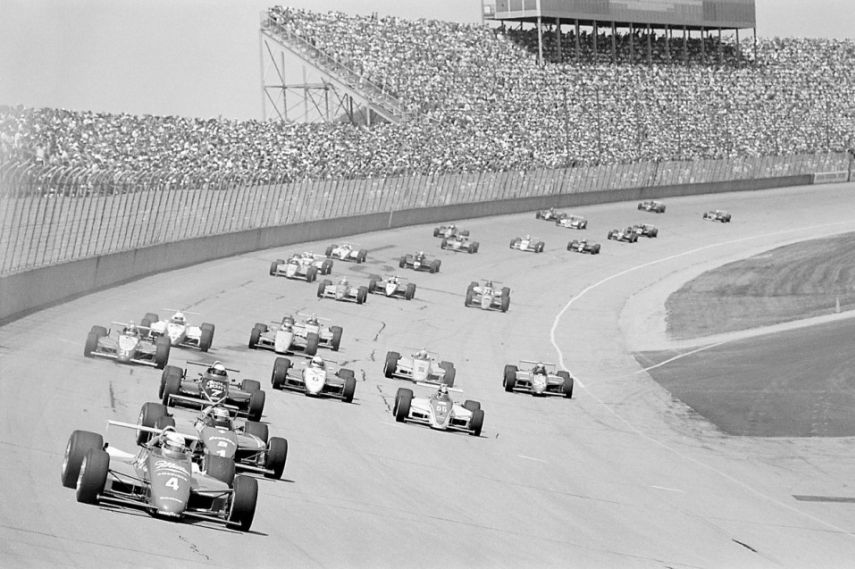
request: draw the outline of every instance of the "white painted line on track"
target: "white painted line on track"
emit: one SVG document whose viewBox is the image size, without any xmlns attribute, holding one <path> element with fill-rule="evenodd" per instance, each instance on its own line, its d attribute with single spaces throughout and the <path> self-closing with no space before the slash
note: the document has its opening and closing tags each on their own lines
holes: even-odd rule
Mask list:
<svg viewBox="0 0 855 569">
<path fill-rule="evenodd" d="M 682 459 L 717 475 L 768 502 L 797 514 L 839 533 L 855 538 L 855 532 L 843 528 L 768 495 L 731 475 L 684 453 L 644 432 L 620 414 L 617 410 L 589 391 L 585 385 L 565 363 L 563 353 L 556 340 L 556 331 L 563 316 L 570 308 L 588 293 L 613 280 L 642 269 L 707 250 L 759 239 L 838 226 L 851 227 L 851 220 L 832 223 L 814 225 L 755 235 L 718 243 L 714 243 L 637 265 L 609 276 L 585 288 L 570 299 L 556 315 L 550 329 L 550 341 L 558 355 L 558 361 L 562 369 L 570 371 L 574 378 L 576 384 L 588 393 L 592 399 L 639 436 Z M 696 350 L 708 349 L 711 345 Z"/>
<path fill-rule="evenodd" d="M 541 459 L 524 455 L 519 454 L 518 457 L 523 459 L 546 464 L 549 463 L 545 460 Z"/>
<path fill-rule="evenodd" d="M 665 491 L 677 493 L 685 493 L 685 491 L 680 489 L 671 488 L 655 485 L 651 485 L 650 488 Z"/>
</svg>

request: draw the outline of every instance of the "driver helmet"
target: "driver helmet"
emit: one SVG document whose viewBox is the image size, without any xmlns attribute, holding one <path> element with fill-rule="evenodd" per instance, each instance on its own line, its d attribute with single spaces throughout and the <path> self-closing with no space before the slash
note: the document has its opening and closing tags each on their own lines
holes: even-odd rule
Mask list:
<svg viewBox="0 0 855 569">
<path fill-rule="evenodd" d="M 293 318 L 289 316 L 284 316 L 281 323 L 281 328 L 286 330 L 291 329 L 291 328 L 293 324 Z"/>
<path fill-rule="evenodd" d="M 546 370 L 545 366 L 542 362 L 538 362 L 535 366 L 533 372 L 539 374 L 546 374 Z"/>
<path fill-rule="evenodd" d="M 421 349 L 416 353 L 416 357 L 421 359 L 425 359 L 428 357 L 428 353 L 425 349 Z"/>
<path fill-rule="evenodd" d="M 130 321 L 124 329 L 125 334 L 137 336 L 138 334 L 138 330 L 134 322 L 135 321 Z"/>
<path fill-rule="evenodd" d="M 317 315 L 313 313 L 307 318 L 306 322 L 309 324 L 316 325 L 318 324 L 318 320 Z"/>
<path fill-rule="evenodd" d="M 424 251 L 420 251 L 417 253 L 417 257 L 419 258 L 423 258 L 425 257 L 425 253 Z"/>
<path fill-rule="evenodd" d="M 314 356 L 311 361 L 311 367 L 319 369 L 323 369 L 324 367 L 324 362 L 322 357 L 318 356 Z"/>
<path fill-rule="evenodd" d="M 493 288 L 493 281 L 489 280 L 487 281 L 485 286 L 488 288 Z"/>
<path fill-rule="evenodd" d="M 182 325 L 186 323 L 186 320 L 184 315 L 182 312 L 178 311 L 172 317 L 171 321 L 176 324 L 180 324 Z"/>
<path fill-rule="evenodd" d="M 184 456 L 186 443 L 184 437 L 173 431 L 167 431 L 163 433 L 162 444 L 162 448 L 164 456 L 175 458 L 179 458 Z"/>
<path fill-rule="evenodd" d="M 338 284 L 346 286 L 349 284 L 347 279 L 346 277 L 342 277 Z"/>
<path fill-rule="evenodd" d="M 443 383 L 442 382 L 439 386 L 438 390 L 437 395 L 441 397 L 443 396 L 447 396 L 448 392 L 448 388 L 447 384 Z"/>
<path fill-rule="evenodd" d="M 208 367 L 208 373 L 211 375 L 225 377 L 227 376 L 227 371 L 223 364 L 219 362 L 215 362 L 209 369 Z"/>
<path fill-rule="evenodd" d="M 225 408 L 219 407 L 214 407 L 211 412 L 211 416 L 213 420 L 213 426 L 227 428 L 231 428 L 231 418 L 229 412 Z"/>
<path fill-rule="evenodd" d="M 530 234 L 526 234 L 524 238 L 526 240 L 530 240 L 531 238 Z"/>
</svg>

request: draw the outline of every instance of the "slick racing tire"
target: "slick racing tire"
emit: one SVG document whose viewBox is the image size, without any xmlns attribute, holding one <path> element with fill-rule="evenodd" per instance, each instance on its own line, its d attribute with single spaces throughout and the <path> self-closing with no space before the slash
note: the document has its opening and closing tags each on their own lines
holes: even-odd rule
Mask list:
<svg viewBox="0 0 855 569">
<path fill-rule="evenodd" d="M 506 313 L 509 308 L 510 302 L 510 298 L 507 296 L 502 296 L 501 299 L 501 310 L 504 314 L 505 311 Z"/>
<path fill-rule="evenodd" d="M 160 336 L 155 343 L 156 348 L 154 361 L 156 369 L 164 369 L 168 362 L 171 346 L 169 338 L 165 336 Z"/>
<path fill-rule="evenodd" d="M 199 347 L 202 352 L 207 352 L 210 348 L 212 344 L 213 339 L 215 330 L 215 326 L 210 323 L 204 323 L 200 325 L 201 332 L 199 344 Z"/>
<path fill-rule="evenodd" d="M 159 418 L 168 416 L 168 410 L 162 403 L 147 402 L 142 405 L 139 415 L 137 423 L 144 427 L 154 428 Z M 142 445 L 148 442 L 152 438 L 152 433 L 141 430 L 137 430 L 136 439 L 137 445 Z"/>
<path fill-rule="evenodd" d="M 266 394 L 262 389 L 251 393 L 248 406 L 248 416 L 249 420 L 260 421 L 262 416 L 266 398 Z"/>
<path fill-rule="evenodd" d="M 364 286 L 359 286 L 357 293 L 357 304 L 364 304 L 367 299 L 368 293 L 368 289 Z"/>
<path fill-rule="evenodd" d="M 161 380 L 158 395 L 159 399 L 163 397 L 163 392 L 166 384 L 169 377 L 176 377 L 179 384 L 183 375 L 182 369 L 176 366 L 171 366 L 166 366 L 161 375 Z"/>
<path fill-rule="evenodd" d="M 535 253 L 540 253 L 544 251 L 544 246 L 545 246 L 544 242 L 538 242 L 535 247 Z"/>
<path fill-rule="evenodd" d="M 318 269 L 313 265 L 308 267 L 306 274 L 306 281 L 310 283 L 315 281 L 317 277 Z"/>
<path fill-rule="evenodd" d="M 516 375 L 518 371 L 518 367 L 515 365 L 505 365 L 504 369 L 503 382 L 503 386 L 506 392 L 512 392 L 516 384 Z"/>
<path fill-rule="evenodd" d="M 363 263 L 366 261 L 367 257 L 367 250 L 362 249 L 364 250 L 359 250 L 357 256 L 357 263 Z"/>
<path fill-rule="evenodd" d="M 244 379 L 241 383 L 241 390 L 251 393 L 252 392 L 258 391 L 261 389 L 261 385 L 259 381 L 250 379 Z"/>
<path fill-rule="evenodd" d="M 141 321 L 140 325 L 144 327 L 150 327 L 152 323 L 156 323 L 160 321 L 158 313 L 146 313 Z"/>
<path fill-rule="evenodd" d="M 279 264 L 280 264 L 278 259 L 277 261 L 271 262 L 269 269 L 269 275 L 272 276 L 276 276 L 278 271 Z"/>
<path fill-rule="evenodd" d="M 447 241 L 447 239 L 443 238 L 440 245 L 441 249 L 446 249 L 448 244 Z"/>
<path fill-rule="evenodd" d="M 86 455 L 80 467 L 80 473 L 76 485 L 76 498 L 79 503 L 96 504 L 99 502 L 98 496 L 103 492 L 105 485 L 109 469 L 109 454 L 105 451 L 101 449 L 90 449 Z"/>
<path fill-rule="evenodd" d="M 99 339 L 108 335 L 105 327 L 95 325 L 90 329 L 84 349 L 84 357 L 91 357 L 91 353 L 97 349 Z"/>
<path fill-rule="evenodd" d="M 456 369 L 453 363 L 445 361 L 439 363 L 439 365 L 445 372 L 441 381 L 449 387 L 453 387 L 456 375 Z"/>
<path fill-rule="evenodd" d="M 466 409 L 473 412 L 481 408 L 481 406 L 480 402 L 472 400 L 465 400 L 462 406 Z"/>
<path fill-rule="evenodd" d="M 331 258 L 335 245 L 334 245 L 326 248 L 325 252 L 325 256 L 328 258 Z"/>
<path fill-rule="evenodd" d="M 484 411 L 480 408 L 473 411 L 469 426 L 470 428 L 470 436 L 480 437 L 482 429 L 484 420 Z"/>
<path fill-rule="evenodd" d="M 230 457 L 223 457 L 207 452 L 205 456 L 205 472 L 206 474 L 231 486 L 235 478 L 236 467 L 234 458 Z"/>
<path fill-rule="evenodd" d="M 404 298 L 407 300 L 411 300 L 414 298 L 416 290 L 416 283 L 407 283 Z"/>
<path fill-rule="evenodd" d="M 68 440 L 63 460 L 61 472 L 61 480 L 64 487 L 69 488 L 75 488 L 79 475 L 82 462 L 90 450 L 99 450 L 103 448 L 104 444 L 102 435 L 97 433 L 79 430 L 74 430 Z"/>
<path fill-rule="evenodd" d="M 168 407 L 171 403 L 171 396 L 176 395 L 180 392 L 182 376 L 169 375 L 164 378 L 164 381 L 162 387 L 162 398 L 161 400 L 162 404 Z"/>
<path fill-rule="evenodd" d="M 330 331 L 332 335 L 330 342 L 330 346 L 333 351 L 338 351 L 340 347 L 341 340 L 343 333 L 343 328 L 339 326 L 331 326 Z"/>
<path fill-rule="evenodd" d="M 405 268 L 407 264 L 407 256 L 402 256 L 399 260 L 398 266 L 400 267 L 398 268 Z"/>
<path fill-rule="evenodd" d="M 352 370 L 343 368 L 339 370 L 338 374 L 344 381 L 342 392 L 342 401 L 346 403 L 351 403 L 355 394 L 356 384 L 356 379 Z"/>
<path fill-rule="evenodd" d="M 333 266 L 333 261 L 328 259 L 323 261 L 320 269 L 320 273 L 324 275 L 328 275 L 331 273 Z"/>
<path fill-rule="evenodd" d="M 435 260 L 431 263 L 430 268 L 430 272 L 432 273 L 436 273 L 440 271 L 441 264 L 441 260 Z"/>
<path fill-rule="evenodd" d="M 326 287 L 331 285 L 332 283 L 329 279 L 324 279 L 318 284 L 317 295 L 318 298 L 323 298 Z"/>
<path fill-rule="evenodd" d="M 464 302 L 464 306 L 469 306 L 473 303 L 475 294 L 473 290 L 472 289 L 468 289 L 466 293 L 465 299 Z"/>
<path fill-rule="evenodd" d="M 564 382 L 562 386 L 562 392 L 566 398 L 572 398 L 573 393 L 574 381 L 569 372 L 564 370 L 557 371 L 558 376 L 563 378 Z"/>
<path fill-rule="evenodd" d="M 271 379 L 271 384 L 274 389 L 279 389 L 284 386 L 288 371 L 292 366 L 291 360 L 287 358 L 282 358 L 280 357 L 275 359 Z"/>
<path fill-rule="evenodd" d="M 266 443 L 268 442 L 269 436 L 269 430 L 267 424 L 254 421 L 247 421 L 244 426 L 244 430 L 245 434 L 257 437 Z"/>
<path fill-rule="evenodd" d="M 394 374 L 397 369 L 397 364 L 401 357 L 401 356 L 398 352 L 390 351 L 386 354 L 383 372 L 386 378 L 393 378 Z"/>
<path fill-rule="evenodd" d="M 369 293 L 374 293 L 374 292 L 379 290 L 379 283 L 378 279 L 374 278 L 373 278 L 368 281 L 370 282 L 369 283 L 367 289 Z"/>
<path fill-rule="evenodd" d="M 256 349 L 258 343 L 260 339 L 262 332 L 261 328 L 256 324 L 251 331 L 250 336 L 248 343 L 248 349 Z"/>
<path fill-rule="evenodd" d="M 248 476 L 239 475 L 234 478 L 232 501 L 229 513 L 228 520 L 231 524 L 236 525 L 243 531 L 248 531 L 251 527 L 255 513 L 258 493 L 258 485 L 257 480 Z"/>
<path fill-rule="evenodd" d="M 393 411 L 396 422 L 404 422 L 407 417 L 408 417 L 413 397 L 413 391 L 405 388 L 399 388 L 396 393 Z"/>
<path fill-rule="evenodd" d="M 307 334 L 306 341 L 305 354 L 309 356 L 313 356 L 317 353 L 320 339 L 317 333 L 312 332 Z"/>
<path fill-rule="evenodd" d="M 288 449 L 288 441 L 281 437 L 272 437 L 269 441 L 267 447 L 267 453 L 265 467 L 273 472 L 263 474 L 265 477 L 271 479 L 281 479 L 287 459 Z"/>
</svg>

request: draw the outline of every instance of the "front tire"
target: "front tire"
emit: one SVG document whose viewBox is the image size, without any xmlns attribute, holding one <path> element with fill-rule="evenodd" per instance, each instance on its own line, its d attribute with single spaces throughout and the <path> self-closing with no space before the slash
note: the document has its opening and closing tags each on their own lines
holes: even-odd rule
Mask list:
<svg viewBox="0 0 855 569">
<path fill-rule="evenodd" d="M 287 459 L 288 449 L 288 443 L 286 439 L 279 437 L 274 437 L 269 440 L 267 447 L 266 468 L 272 471 L 272 473 L 265 473 L 265 478 L 276 479 L 281 479 Z"/>
<path fill-rule="evenodd" d="M 76 498 L 78 502 L 90 504 L 97 504 L 99 500 L 98 496 L 102 493 L 104 489 L 109 468 L 109 454 L 105 451 L 101 449 L 90 449 L 84 459 L 80 467 L 80 473 L 76 485 Z"/>
<path fill-rule="evenodd" d="M 396 393 L 395 399 L 395 403 L 393 411 L 396 422 L 404 422 L 407 417 L 408 417 L 413 397 L 413 391 L 405 388 L 399 388 Z"/>
<path fill-rule="evenodd" d="M 254 517 L 256 508 L 258 492 L 258 484 L 256 480 L 250 477 L 241 475 L 234 478 L 232 502 L 229 514 L 229 521 L 237 526 L 243 531 L 248 531 L 252 524 Z"/>
<path fill-rule="evenodd" d="M 78 430 L 74 430 L 68 440 L 63 460 L 61 472 L 61 481 L 63 486 L 67 488 L 75 488 L 79 476 L 82 463 L 90 450 L 99 450 L 103 448 L 104 444 L 102 435 L 93 432 Z"/>
</svg>

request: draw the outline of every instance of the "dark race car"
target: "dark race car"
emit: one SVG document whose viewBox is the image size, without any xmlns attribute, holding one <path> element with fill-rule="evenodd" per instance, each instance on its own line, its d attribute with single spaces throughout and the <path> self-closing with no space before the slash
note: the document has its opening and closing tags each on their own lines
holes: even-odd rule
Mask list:
<svg viewBox="0 0 855 569">
<path fill-rule="evenodd" d="M 197 377 L 188 377 L 188 370 L 173 366 L 167 366 L 162 375 L 159 392 L 162 404 L 168 406 L 179 405 L 202 408 L 211 405 L 221 405 L 240 415 L 245 416 L 254 421 L 260 420 L 264 407 L 266 395 L 257 380 L 245 379 L 238 383 L 236 379 L 229 377 L 228 372 L 238 372 L 239 370 L 226 368 L 219 361 L 212 364 L 197 362 L 186 362 L 189 365 L 206 367 L 205 371 L 199 373 Z"/>
<path fill-rule="evenodd" d="M 665 204 L 659 201 L 653 200 L 646 200 L 639 203 L 637 209 L 649 212 L 658 213 L 664 213 L 666 209 Z"/>
<path fill-rule="evenodd" d="M 717 209 L 708 211 L 703 214 L 703 219 L 710 221 L 719 221 L 723 223 L 727 223 L 731 222 L 731 214 L 723 210 Z"/>
<path fill-rule="evenodd" d="M 599 243 L 590 242 L 585 239 L 580 240 L 573 240 L 568 243 L 566 250 L 580 253 L 599 254 L 601 246 Z"/>
<path fill-rule="evenodd" d="M 427 271 L 431 273 L 439 272 L 441 264 L 441 260 L 437 259 L 431 259 L 422 251 L 412 254 L 406 254 L 399 259 L 399 268 L 410 268 L 417 271 Z"/>
<path fill-rule="evenodd" d="M 84 357 L 100 357 L 112 359 L 122 363 L 131 363 L 145 365 L 163 369 L 168 360 L 171 346 L 170 339 L 164 336 L 156 337 L 152 336 L 148 327 L 136 326 L 133 322 L 127 323 L 113 322 L 120 327 L 115 330 L 96 325 L 91 328 L 84 347 Z"/>
<path fill-rule="evenodd" d="M 658 229 L 656 226 L 649 224 L 636 224 L 630 227 L 634 232 L 640 236 L 651 238 L 655 238 L 658 237 Z"/>
</svg>

